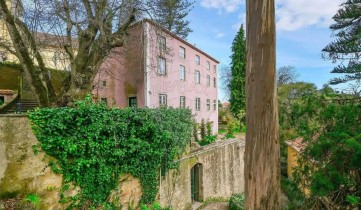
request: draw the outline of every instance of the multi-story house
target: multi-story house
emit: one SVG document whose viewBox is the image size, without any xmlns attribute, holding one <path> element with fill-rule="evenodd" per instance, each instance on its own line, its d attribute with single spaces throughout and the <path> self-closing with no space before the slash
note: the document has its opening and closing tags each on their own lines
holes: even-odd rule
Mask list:
<svg viewBox="0 0 361 210">
<path fill-rule="evenodd" d="M 41 56 L 42 54 L 43 61 L 46 67 L 59 70 L 70 70 L 70 63 L 67 54 L 62 46 L 66 43 L 66 38 L 62 36 L 44 33 L 38 32 L 34 34 L 35 40 L 39 49 Z M 2 18 L 1 13 L 0 16 L 0 62 L 8 61 L 9 62 L 19 63 L 18 59 L 15 55 L 11 53 L 5 48 L 1 46 L 4 45 L 14 51 L 13 45 L 7 28 L 5 22 Z M 10 0 L 5 0 L 10 10 L 14 12 L 14 15 L 23 16 L 23 7 L 21 3 L 22 2 Z M 76 41 L 73 42 L 77 45 Z"/>
<path fill-rule="evenodd" d="M 103 64 L 100 71 L 95 80 L 93 94 L 100 100 L 106 101 L 108 105 L 118 107 L 129 107 L 134 106 L 150 108 L 164 106 L 186 108 L 190 108 L 195 116 L 198 123 L 202 120 L 213 122 L 213 132 L 216 133 L 218 129 L 218 87 L 217 66 L 219 62 L 208 54 L 169 31 L 150 20 L 143 20 L 132 26 L 129 32 L 129 37 L 126 41 L 124 47 L 115 50 Z"/>
</svg>

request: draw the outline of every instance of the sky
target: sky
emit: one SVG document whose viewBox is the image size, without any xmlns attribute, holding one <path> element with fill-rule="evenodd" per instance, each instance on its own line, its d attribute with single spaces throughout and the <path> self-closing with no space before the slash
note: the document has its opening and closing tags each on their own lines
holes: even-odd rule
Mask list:
<svg viewBox="0 0 361 210">
<path fill-rule="evenodd" d="M 332 78 L 338 76 L 330 73 L 335 64 L 330 61 L 322 59 L 321 52 L 324 47 L 333 40 L 332 33 L 329 27 L 333 22 L 332 18 L 336 13 L 340 5 L 345 0 L 276 0 L 276 64 L 277 68 L 282 66 L 291 65 L 295 67 L 299 76 L 296 80 L 314 83 L 320 88 Z M 230 59 L 232 42 L 236 35 L 241 24 L 245 24 L 245 0 L 195 0 L 194 9 L 189 13 L 187 18 L 191 21 L 190 28 L 194 31 L 188 36 L 187 41 L 206 52 L 220 62 L 219 69 L 230 63 Z M 219 92 L 219 98 L 222 102 L 228 100 L 220 87 Z"/>
</svg>

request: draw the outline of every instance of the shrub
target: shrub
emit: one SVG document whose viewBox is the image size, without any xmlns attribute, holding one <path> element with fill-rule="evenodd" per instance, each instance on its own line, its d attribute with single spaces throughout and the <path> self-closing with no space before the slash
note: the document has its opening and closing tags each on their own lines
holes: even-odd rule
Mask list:
<svg viewBox="0 0 361 210">
<path fill-rule="evenodd" d="M 212 122 L 208 121 L 206 123 L 207 132 L 207 136 L 211 136 L 212 134 Z"/>
<path fill-rule="evenodd" d="M 194 120 L 193 125 L 193 133 L 194 141 L 198 142 L 199 141 L 198 126 L 198 125 Z"/>
<path fill-rule="evenodd" d="M 229 202 L 229 206 L 230 210 L 243 210 L 244 208 L 244 203 L 245 197 L 244 199 L 244 194 L 233 194 L 230 199 Z"/>
<path fill-rule="evenodd" d="M 201 120 L 200 130 L 201 138 L 204 139 L 206 135 L 206 127 L 204 119 Z"/>
<path fill-rule="evenodd" d="M 201 139 L 203 140 L 198 143 L 202 146 L 204 146 L 210 144 L 216 141 L 217 137 L 215 135 L 211 135 L 209 136 L 205 136 L 205 138 Z"/>
<path fill-rule="evenodd" d="M 112 205 L 108 203 L 110 192 L 117 187 L 119 176 L 128 173 L 140 179 L 143 193 L 142 198 L 142 203 L 153 203 L 157 191 L 160 168 L 163 176 L 170 169 L 177 167 L 173 160 L 182 154 L 191 137 L 192 129 L 192 115 L 189 109 L 160 108 L 156 109 L 140 108 L 116 109 L 108 108 L 102 103 L 96 104 L 91 101 L 91 97 L 88 96 L 85 101 L 77 102 L 75 108 L 64 107 L 60 108 L 49 108 L 37 109 L 29 114 L 35 133 L 43 151 L 56 159 L 50 165 L 54 172 L 63 174 L 64 183 L 61 195 L 61 202 L 71 202 L 70 208 L 103 207 Z M 79 193 L 71 198 L 66 197 L 63 192 L 70 188 L 70 184 L 80 187 Z"/>
</svg>

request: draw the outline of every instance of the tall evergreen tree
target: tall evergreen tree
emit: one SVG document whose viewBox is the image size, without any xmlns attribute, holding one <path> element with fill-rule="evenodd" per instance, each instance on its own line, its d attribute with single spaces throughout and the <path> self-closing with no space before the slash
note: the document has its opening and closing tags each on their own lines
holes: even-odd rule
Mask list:
<svg viewBox="0 0 361 210">
<path fill-rule="evenodd" d="M 154 14 L 154 20 L 161 25 L 170 31 L 185 39 L 192 30 L 189 27 L 190 21 L 186 20 L 185 19 L 188 14 L 193 8 L 194 2 L 190 2 L 187 0 L 153 0 Z"/>
<path fill-rule="evenodd" d="M 230 109 L 232 113 L 236 116 L 238 115 L 241 109 L 245 109 L 246 105 L 245 83 L 246 77 L 246 47 L 245 32 L 242 24 L 233 42 L 232 47 L 232 53 L 231 58 L 232 60 L 230 65 L 231 67 L 231 79 L 229 84 L 230 94 Z"/>
<path fill-rule="evenodd" d="M 355 80 L 361 79 L 361 64 L 360 60 L 361 52 L 361 0 L 348 0 L 340 6 L 341 7 L 333 18 L 335 22 L 330 27 L 336 39 L 325 47 L 322 51 L 323 51 L 323 55 L 326 59 L 330 59 L 334 62 L 341 61 L 345 61 L 346 65 L 342 64 L 342 63 L 334 68 L 330 73 L 340 73 L 345 74 L 345 76 L 332 79 L 329 84 L 337 84 Z"/>
</svg>

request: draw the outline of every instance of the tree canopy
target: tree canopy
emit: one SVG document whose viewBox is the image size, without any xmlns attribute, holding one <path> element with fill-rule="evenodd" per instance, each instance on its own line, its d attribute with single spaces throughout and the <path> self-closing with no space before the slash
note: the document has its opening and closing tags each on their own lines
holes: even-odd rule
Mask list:
<svg viewBox="0 0 361 210">
<path fill-rule="evenodd" d="M 244 29 L 242 25 L 233 41 L 231 50 L 232 50 L 230 67 L 231 71 L 231 77 L 229 82 L 230 98 L 230 110 L 236 117 L 242 109 L 245 110 L 246 106 L 246 95 L 245 91 L 246 87 L 245 85 L 246 77 L 246 46 L 245 33 Z"/>
<path fill-rule="evenodd" d="M 154 20 L 162 26 L 181 37 L 185 39 L 192 30 L 189 27 L 189 21 L 185 19 L 190 11 L 192 10 L 194 2 L 190 2 L 187 0 L 156 0 L 151 3 L 153 10 Z"/>
<path fill-rule="evenodd" d="M 330 27 L 336 39 L 329 44 L 322 50 L 324 58 L 329 59 L 335 62 L 341 61 L 341 64 L 337 65 L 330 73 L 345 74 L 343 77 L 338 77 L 330 80 L 330 84 L 337 84 L 355 80 L 361 79 L 361 65 L 360 61 L 361 45 L 361 0 L 348 0 L 342 4 L 340 8 L 333 18 L 334 22 Z"/>
</svg>

